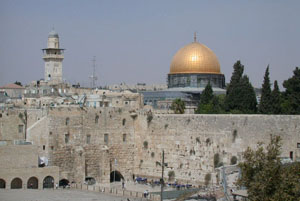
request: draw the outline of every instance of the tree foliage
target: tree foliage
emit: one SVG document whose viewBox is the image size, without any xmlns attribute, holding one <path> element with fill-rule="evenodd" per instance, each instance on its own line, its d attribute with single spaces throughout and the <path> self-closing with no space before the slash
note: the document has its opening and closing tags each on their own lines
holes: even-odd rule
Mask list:
<svg viewBox="0 0 300 201">
<path fill-rule="evenodd" d="M 272 114 L 281 114 L 281 93 L 280 93 L 277 81 L 276 79 L 274 82 L 274 88 L 272 92 L 271 93 L 271 103 L 272 107 L 271 108 Z"/>
<path fill-rule="evenodd" d="M 300 114 L 300 69 L 297 67 L 295 68 L 293 77 L 289 78 L 289 79 L 284 81 L 283 83 L 283 87 L 286 89 L 284 93 L 283 94 L 283 98 L 284 100 L 282 104 L 283 113 L 288 114 Z"/>
<path fill-rule="evenodd" d="M 21 86 L 22 86 L 22 83 L 18 81 L 15 81 L 14 84 Z"/>
<path fill-rule="evenodd" d="M 282 165 L 279 157 L 280 155 L 281 141 L 279 136 L 271 137 L 271 141 L 269 145 L 265 149 L 262 143 L 259 143 L 257 149 L 253 150 L 249 148 L 243 154 L 244 158 L 244 162 L 239 164 L 242 172 L 242 176 L 238 181 L 238 185 L 246 187 L 248 192 L 248 197 L 250 201 L 271 201 L 294 200 L 299 200 L 300 196 L 300 185 L 299 181 L 300 177 L 300 167 L 299 163 L 290 164 Z"/>
<path fill-rule="evenodd" d="M 226 111 L 237 113 L 255 113 L 256 111 L 256 106 L 257 104 L 255 92 L 253 87 L 250 82 L 248 77 L 245 75 L 243 75 L 244 70 L 244 66 L 239 62 L 241 61 L 237 61 L 233 66 L 234 70 L 229 84 L 227 88 L 225 102 L 225 107 Z"/>
<path fill-rule="evenodd" d="M 171 108 L 174 112 L 176 114 L 183 114 L 185 109 L 185 105 L 184 101 L 183 101 L 180 99 L 175 99 L 172 103 Z"/>
<path fill-rule="evenodd" d="M 271 114 L 272 112 L 272 102 L 271 89 L 271 85 L 269 75 L 269 65 L 266 69 L 264 77 L 264 80 L 262 86 L 262 90 L 260 102 L 259 107 L 259 112 L 263 114 Z"/>
<path fill-rule="evenodd" d="M 219 98 L 213 94 L 213 90 L 209 82 L 203 91 L 200 97 L 200 102 L 195 113 L 200 114 L 215 114 L 222 113 L 221 110 L 219 100 Z"/>
</svg>

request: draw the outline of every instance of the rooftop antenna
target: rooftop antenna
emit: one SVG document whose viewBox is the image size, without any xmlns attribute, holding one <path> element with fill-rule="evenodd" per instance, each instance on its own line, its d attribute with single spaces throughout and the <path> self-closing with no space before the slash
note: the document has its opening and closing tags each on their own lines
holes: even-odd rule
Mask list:
<svg viewBox="0 0 300 201">
<path fill-rule="evenodd" d="M 194 42 L 197 42 L 196 33 L 195 31 L 194 34 Z"/>
<path fill-rule="evenodd" d="M 97 78 L 96 73 L 96 57 L 94 56 L 92 60 L 93 64 L 93 73 L 91 77 L 90 75 L 90 80 L 91 78 L 92 82 L 91 85 L 92 83 L 92 88 L 94 88 L 95 87 Z"/>
</svg>

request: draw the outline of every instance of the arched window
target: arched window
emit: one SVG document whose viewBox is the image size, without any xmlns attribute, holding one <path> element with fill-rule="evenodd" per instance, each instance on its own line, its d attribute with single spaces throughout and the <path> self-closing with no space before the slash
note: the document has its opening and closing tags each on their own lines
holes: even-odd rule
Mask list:
<svg viewBox="0 0 300 201">
<path fill-rule="evenodd" d="M 1 188 L 5 189 L 6 185 L 6 184 L 5 180 L 1 179 L 0 180 L 0 188 Z"/>
<path fill-rule="evenodd" d="M 124 178 L 120 172 L 118 171 L 112 171 L 110 174 L 110 182 L 116 182 L 117 181 L 118 182 L 122 180 L 124 180 Z"/>
<path fill-rule="evenodd" d="M 16 178 L 12 180 L 11 185 L 11 189 L 22 189 L 22 180 L 20 178 Z"/>
<path fill-rule="evenodd" d="M 99 120 L 99 116 L 97 114 L 95 117 L 95 124 L 98 124 Z"/>
<path fill-rule="evenodd" d="M 43 181 L 43 188 L 54 188 L 54 178 L 51 176 L 47 176 Z"/>
<path fill-rule="evenodd" d="M 27 183 L 27 188 L 30 189 L 38 189 L 38 179 L 36 177 L 33 177 L 29 178 L 29 179 Z"/>
<path fill-rule="evenodd" d="M 66 179 L 61 179 L 59 182 L 59 187 L 63 187 L 64 188 L 68 186 L 70 182 Z"/>
</svg>

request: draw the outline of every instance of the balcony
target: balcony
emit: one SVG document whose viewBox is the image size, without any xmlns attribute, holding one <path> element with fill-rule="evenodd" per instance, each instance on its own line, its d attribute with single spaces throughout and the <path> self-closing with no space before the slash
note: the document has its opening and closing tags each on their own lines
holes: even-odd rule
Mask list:
<svg viewBox="0 0 300 201">
<path fill-rule="evenodd" d="M 43 57 L 43 59 L 64 59 L 64 55 L 62 54 L 58 55 L 60 54 L 44 54 Z"/>
</svg>

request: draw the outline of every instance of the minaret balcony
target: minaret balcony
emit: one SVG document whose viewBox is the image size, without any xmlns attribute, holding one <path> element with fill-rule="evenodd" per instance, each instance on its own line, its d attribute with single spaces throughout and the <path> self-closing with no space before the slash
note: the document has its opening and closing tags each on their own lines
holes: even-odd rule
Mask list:
<svg viewBox="0 0 300 201">
<path fill-rule="evenodd" d="M 43 57 L 43 59 L 64 59 L 64 55 L 60 54 L 61 55 L 57 54 L 44 54 Z"/>
</svg>

